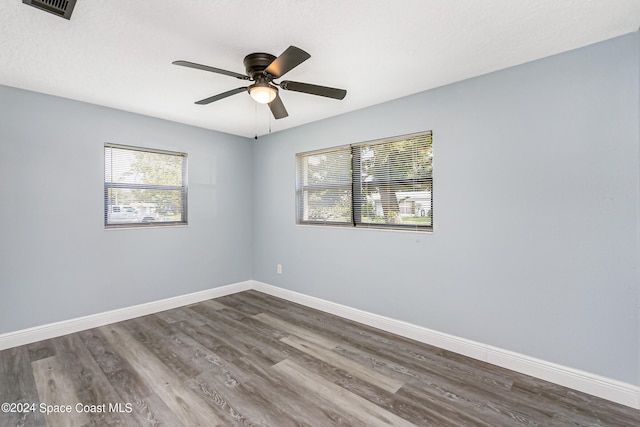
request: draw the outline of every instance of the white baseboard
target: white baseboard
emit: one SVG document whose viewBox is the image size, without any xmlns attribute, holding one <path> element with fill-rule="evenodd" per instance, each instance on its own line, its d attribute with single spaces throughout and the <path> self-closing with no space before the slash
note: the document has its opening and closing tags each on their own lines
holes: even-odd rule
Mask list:
<svg viewBox="0 0 640 427">
<path fill-rule="evenodd" d="M 608 378 L 472 341 L 404 322 L 295 292 L 256 281 L 250 280 L 189 294 L 74 319 L 49 324 L 0 335 L 0 350 L 27 344 L 146 315 L 252 289 L 358 322 L 392 333 L 525 374 L 640 410 L 640 387 Z"/>
<path fill-rule="evenodd" d="M 640 387 L 612 379 L 527 356 L 484 344 L 428 329 L 405 322 L 389 318 L 277 287 L 254 281 L 252 286 L 255 290 L 358 322 L 392 333 L 502 367 L 592 395 L 640 410 Z"/>
<path fill-rule="evenodd" d="M 105 325 L 151 314 L 235 293 L 251 289 L 253 285 L 253 281 L 246 281 L 179 296 L 115 310 L 35 327 L 0 335 L 0 350 L 27 344 Z"/>
</svg>

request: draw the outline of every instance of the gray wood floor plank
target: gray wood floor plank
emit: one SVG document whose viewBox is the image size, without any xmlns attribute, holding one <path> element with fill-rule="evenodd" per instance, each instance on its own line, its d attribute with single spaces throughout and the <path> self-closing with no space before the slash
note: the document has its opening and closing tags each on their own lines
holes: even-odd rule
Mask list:
<svg viewBox="0 0 640 427">
<path fill-rule="evenodd" d="M 482 375 L 473 370 L 463 369 L 456 365 L 453 367 L 448 364 L 443 364 L 441 360 L 428 359 L 428 367 L 424 367 L 424 358 L 420 359 L 422 363 L 406 358 L 394 358 L 399 349 L 392 353 L 383 351 L 377 354 L 350 350 L 346 353 L 344 349 L 336 349 L 338 353 L 347 355 L 351 359 L 366 366 L 370 364 L 377 370 L 390 376 L 395 372 L 407 381 L 426 389 L 436 386 L 435 390 L 440 393 L 441 397 L 454 396 L 462 401 L 473 402 L 476 407 L 488 406 L 494 411 L 525 423 L 528 415 L 533 413 L 535 417 L 546 417 L 535 400 L 521 400 L 518 395 L 511 393 L 512 382 L 492 375 Z M 521 409 L 517 414 L 510 409 L 513 403 Z M 371 351 L 371 347 L 366 350 Z"/>
<path fill-rule="evenodd" d="M 241 383 L 238 378 L 245 380 L 246 374 L 207 349 L 191 338 L 180 333 L 174 334 L 173 337 L 161 336 L 154 329 L 154 323 L 145 318 L 146 322 L 133 320 L 122 324 L 131 331 L 134 337 L 158 357 L 177 376 L 192 390 L 211 406 L 220 408 L 218 413 L 223 415 L 230 424 L 235 423 L 251 425 L 261 425 L 270 420 L 279 422 L 266 425 L 283 425 L 283 420 L 287 418 L 286 414 L 271 406 L 268 398 L 264 399 L 258 409 L 251 411 L 258 394 L 248 394 L 246 390 L 238 391 L 238 387 L 242 388 Z M 230 401 L 229 396 L 235 397 L 235 401 Z M 269 413 L 274 413 L 278 415 L 269 417 Z M 196 369 L 184 369 L 190 366 Z M 240 404 L 236 405 L 238 399 Z"/>
<path fill-rule="evenodd" d="M 124 321 L 122 325 L 130 331 L 133 337 L 143 345 L 161 361 L 176 376 L 190 389 L 211 406 L 219 408 L 217 412 L 230 424 L 238 423 L 251 425 L 263 423 L 261 418 L 255 418 L 255 414 L 250 414 L 254 417 L 246 416 L 250 400 L 245 396 L 239 409 L 226 399 L 226 395 L 234 393 L 240 383 L 232 373 L 233 368 L 228 364 L 190 338 L 176 332 L 171 336 L 161 335 L 159 331 L 167 328 L 155 328 L 162 320 L 158 319 L 154 321 L 147 319 Z M 271 408 L 266 404 L 262 406 L 263 411 L 269 412 Z M 189 320 L 194 321 L 193 316 L 186 316 Z"/>
<path fill-rule="evenodd" d="M 187 321 L 196 326 L 200 326 L 206 323 L 206 319 L 199 318 L 198 316 L 194 316 L 194 312 L 188 309 L 190 307 L 182 307 L 159 313 L 156 316 L 160 317 L 169 324 L 173 324 L 180 321 Z"/>
<path fill-rule="evenodd" d="M 285 359 L 277 364 L 272 368 L 277 374 L 287 379 L 287 381 L 305 389 L 314 396 L 314 400 L 319 406 L 321 401 L 330 402 L 332 407 L 338 407 L 345 418 L 351 419 L 350 425 L 375 426 L 388 426 L 407 427 L 415 425 L 406 420 L 391 413 L 368 401 L 309 371 L 289 360 Z"/>
<path fill-rule="evenodd" d="M 127 329 L 134 339 L 141 344 L 161 362 L 175 375 L 181 379 L 186 379 L 194 377 L 200 374 L 201 370 L 188 360 L 181 357 L 174 341 L 171 340 L 171 336 L 175 335 L 175 331 L 170 335 L 163 334 L 163 330 L 155 327 L 161 320 L 157 319 L 158 322 L 152 322 L 150 319 L 138 320 L 133 319 L 120 324 Z"/>
<path fill-rule="evenodd" d="M 55 344 L 56 339 L 49 339 L 26 345 L 29 353 L 29 358 L 32 362 L 35 361 L 46 358 L 51 357 L 56 355 Z"/>
<path fill-rule="evenodd" d="M 213 404 L 219 406 L 221 410 L 227 413 L 234 424 L 247 425 L 291 426 L 299 425 L 281 405 L 273 405 L 276 397 L 272 391 L 268 389 L 251 388 L 251 382 L 240 383 L 234 387 L 228 387 L 225 383 L 225 378 L 220 376 L 213 372 L 207 372 L 190 380 L 186 383 L 195 391 L 203 395 Z M 279 393 L 283 390 L 278 388 Z"/>
<path fill-rule="evenodd" d="M 344 372 L 338 373 L 339 369 L 335 369 L 329 364 L 323 362 L 321 367 L 319 362 L 310 357 L 305 357 L 305 353 L 298 352 L 296 360 L 306 366 L 313 365 L 317 368 L 316 372 L 322 372 L 326 374 L 327 370 L 333 369 L 332 376 L 337 379 L 348 377 L 348 373 Z M 265 332 L 264 327 L 262 337 L 272 337 L 272 346 L 278 344 L 276 340 L 285 335 L 268 329 Z M 235 319 L 241 319 L 246 327 L 247 322 L 251 322 L 251 331 L 255 330 L 258 323 L 251 318 L 245 318 L 234 314 L 228 317 Z M 243 370 L 255 370 L 256 366 L 261 366 L 264 368 L 264 363 L 258 364 L 257 365 L 254 360 L 243 365 Z M 256 372 L 255 375 L 261 376 L 267 379 L 269 374 L 265 373 L 263 368 L 260 372 Z M 293 356 L 297 352 L 287 351 L 286 349 L 281 352 L 283 355 L 287 353 L 289 357 Z M 217 316 L 230 315 L 229 310 L 226 310 L 222 313 L 216 313 Z M 398 406 L 412 406 L 401 402 Z M 245 339 L 247 338 L 247 332 L 240 335 Z M 220 321 L 221 317 L 216 317 L 212 320 Z M 392 400 L 394 404 L 398 404 L 399 403 Z M 326 341 L 324 345 L 330 345 Z M 393 390 L 397 389 L 396 385 Z M 416 418 L 421 419 L 418 415 Z"/>
<path fill-rule="evenodd" d="M 185 347 L 202 355 L 207 354 L 206 363 L 212 362 L 212 367 L 196 379 L 187 381 L 190 386 L 208 396 L 224 410 L 228 411 L 240 425 L 250 424 L 262 425 L 267 419 L 276 420 L 274 424 L 267 424 L 276 426 L 297 425 L 318 425 L 307 421 L 326 418 L 325 412 L 319 410 L 310 402 L 305 400 L 298 394 L 288 388 L 286 384 L 273 377 L 268 360 L 261 360 L 259 364 L 246 353 L 226 354 L 226 359 L 216 355 L 189 336 L 177 334 L 176 338 L 181 340 Z M 192 331 L 192 335 L 199 338 L 207 345 L 219 349 L 218 345 L 202 338 L 207 333 L 196 334 Z"/>
<path fill-rule="evenodd" d="M 253 376 L 253 371 L 245 369 L 234 369 L 234 364 L 228 361 L 237 360 L 241 356 L 226 350 L 228 348 L 221 346 L 214 346 L 215 349 L 222 352 L 225 356 L 219 354 L 202 345 L 191 337 L 182 333 L 178 333 L 172 339 L 176 345 L 176 351 L 180 356 L 189 361 L 202 372 L 215 372 L 223 378 L 226 386 L 233 387 L 240 383 L 250 380 Z"/>
<path fill-rule="evenodd" d="M 106 338 L 113 346 L 117 347 L 119 352 L 135 369 L 140 376 L 167 405 L 181 422 L 184 426 L 224 426 L 225 424 L 211 407 L 206 404 L 200 397 L 189 390 L 176 376 L 172 375 L 168 368 L 132 336 L 123 325 L 113 324 L 99 328 L 104 334 Z"/>
<path fill-rule="evenodd" d="M 87 330 L 79 333 L 79 334 L 87 349 L 91 354 L 96 362 L 124 403 L 132 403 L 133 411 L 128 415 L 126 425 L 139 426 L 156 426 L 165 425 L 178 426 L 182 424 L 176 416 L 155 392 L 151 390 L 136 371 L 135 367 L 130 364 L 119 354 L 117 346 L 113 346 L 98 329 Z"/>
<path fill-rule="evenodd" d="M 512 392 L 523 402 L 535 401 L 538 408 L 546 408 L 546 412 L 553 413 L 554 423 L 562 425 L 561 420 L 583 419 L 589 420 L 596 425 L 610 425 L 617 426 L 636 425 L 640 426 L 640 411 L 636 411 L 635 418 L 630 416 L 630 408 L 583 393 L 530 377 L 522 376 L 522 381 L 529 384 L 525 385 L 519 381 L 515 382 Z M 577 425 L 590 425 L 586 423 Z"/>
<path fill-rule="evenodd" d="M 58 360 L 61 371 L 65 373 L 78 398 L 78 403 L 82 404 L 83 412 L 85 409 L 91 425 L 102 426 L 123 425 L 128 417 L 124 417 L 119 413 L 112 410 L 110 405 L 125 404 L 110 383 L 80 338 L 78 334 L 71 334 L 54 340 L 53 344 L 57 354 L 63 355 Z"/>
<path fill-rule="evenodd" d="M 335 367 L 342 369 L 350 374 L 391 393 L 395 393 L 405 383 L 387 376 L 345 357 L 314 343 L 308 342 L 300 338 L 292 336 L 280 339 L 280 341 L 314 357 L 318 358 Z"/>
<path fill-rule="evenodd" d="M 33 404 L 37 410 L 41 403 L 38 396 L 28 351 L 27 346 L 23 346 L 0 351 L 0 403 L 19 404 Z M 0 426 L 41 426 L 45 425 L 45 419 L 41 412 L 32 408 L 20 412 L 14 411 L 0 411 Z"/>
<path fill-rule="evenodd" d="M 232 294 L 215 299 L 216 303 L 221 305 L 226 308 L 231 308 L 243 313 L 245 316 L 250 317 L 263 312 L 270 312 L 262 305 L 257 305 L 249 298 L 255 291 L 246 291 L 241 293 L 243 295 L 238 299 L 239 294 Z M 259 303 L 261 304 L 264 302 L 259 299 Z M 261 293 L 257 292 L 256 295 L 262 295 Z"/>
<path fill-rule="evenodd" d="M 640 411 L 620 405 L 354 322 L 254 291 L 248 291 L 0 352 L 0 400 L 12 402 L 66 401 L 72 398 L 87 404 L 131 402 L 131 413 L 89 414 L 44 417 L 40 412 L 26 415 L 0 413 L 0 426 L 26 426 L 67 425 L 182 426 L 200 425 L 313 426 L 406 425 L 429 426 L 595 426 L 640 427 Z"/>
<path fill-rule="evenodd" d="M 210 324 L 199 327 L 195 327 L 187 322 L 178 322 L 177 326 L 184 334 L 221 357 L 224 361 L 231 362 L 240 358 L 246 358 L 251 360 L 256 366 L 261 367 L 270 366 L 287 356 L 272 348 L 255 344 L 255 340 L 245 336 L 242 332 L 227 327 L 223 324 Z"/>
<path fill-rule="evenodd" d="M 245 318 L 238 320 L 233 319 L 233 312 L 226 310 L 214 310 L 204 307 L 194 307 L 193 310 L 208 318 L 211 322 L 199 329 L 206 331 L 227 343 L 230 347 L 234 347 L 240 351 L 243 355 L 250 355 L 255 359 L 257 363 L 265 363 L 271 366 L 287 357 L 287 347 L 283 344 L 279 345 L 272 339 L 271 335 L 267 336 L 260 333 L 262 327 L 261 322 L 249 318 Z"/>
<path fill-rule="evenodd" d="M 208 300 L 201 303 L 191 305 L 194 306 L 198 305 L 202 306 L 205 306 L 215 310 L 220 310 L 227 309 L 228 307 L 221 303 L 215 300 Z"/>
<path fill-rule="evenodd" d="M 299 352 L 290 354 L 288 359 L 321 377 L 389 411 L 417 425 L 444 425 L 439 421 L 443 419 L 440 413 L 441 408 L 424 405 L 424 401 L 406 398 L 398 393 L 391 393 L 354 376 L 343 370 L 332 365 L 321 359 L 311 356 L 306 353 Z"/>
<path fill-rule="evenodd" d="M 45 413 L 46 424 L 50 427 L 77 427 L 89 424 L 90 420 L 86 413 L 82 412 L 79 413 L 75 411 L 75 405 L 80 402 L 72 381 L 68 378 L 68 374 L 59 360 L 59 356 L 53 356 L 48 358 L 42 359 L 32 362 L 32 368 L 39 397 L 41 402 L 46 403 L 47 407 L 51 406 L 52 410 L 51 413 Z M 62 412 L 57 412 L 54 407 L 67 408 Z"/>
<path fill-rule="evenodd" d="M 313 394 L 309 393 L 303 388 L 278 375 L 274 375 L 271 367 L 264 375 L 255 377 L 243 385 L 244 390 L 251 395 L 261 394 L 270 401 L 271 405 L 278 407 L 282 412 L 286 413 L 296 426 L 348 425 L 345 421 L 340 407 L 322 403 L 317 400 Z M 283 421 L 290 421 L 279 419 L 276 425 Z"/>
<path fill-rule="evenodd" d="M 335 340 L 313 332 L 307 328 L 303 328 L 291 323 L 287 322 L 272 315 L 264 313 L 262 313 L 255 315 L 251 317 L 280 331 L 284 334 L 290 335 L 294 335 L 307 341 L 315 344 L 326 349 L 335 349 L 339 344 L 339 342 Z"/>
<path fill-rule="evenodd" d="M 470 399 L 466 396 L 457 394 L 446 385 L 437 383 L 429 384 L 422 383 L 415 385 L 409 381 L 402 389 L 397 392 L 397 396 L 413 401 L 421 402 L 429 408 L 436 408 L 439 418 L 436 425 L 447 426 L 465 426 L 503 427 L 519 425 L 510 421 L 509 417 L 489 408 L 477 399 Z M 545 417 L 545 422 L 549 421 L 550 417 Z"/>
<path fill-rule="evenodd" d="M 513 384 L 513 380 L 502 372 L 494 372 L 493 368 L 483 365 L 479 367 L 468 357 L 461 363 L 430 351 L 432 348 L 423 349 L 420 345 L 414 342 L 406 342 L 402 340 L 391 341 L 379 332 L 375 334 L 367 332 L 361 332 L 356 335 L 344 335 L 345 340 L 349 338 L 348 344 L 336 350 L 341 353 L 356 358 L 366 355 L 370 363 L 374 363 L 381 369 L 385 369 L 407 375 L 413 372 L 417 375 L 432 375 L 436 372 L 440 375 L 467 382 L 471 382 L 478 387 L 488 390 L 499 388 L 503 390 L 509 390 Z"/>
</svg>

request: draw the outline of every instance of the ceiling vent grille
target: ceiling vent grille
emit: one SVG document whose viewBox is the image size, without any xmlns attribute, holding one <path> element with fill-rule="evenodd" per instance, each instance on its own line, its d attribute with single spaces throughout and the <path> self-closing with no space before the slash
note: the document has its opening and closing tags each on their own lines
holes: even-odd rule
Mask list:
<svg viewBox="0 0 640 427">
<path fill-rule="evenodd" d="M 23 4 L 27 4 L 39 9 L 69 20 L 77 0 L 23 0 Z"/>
</svg>

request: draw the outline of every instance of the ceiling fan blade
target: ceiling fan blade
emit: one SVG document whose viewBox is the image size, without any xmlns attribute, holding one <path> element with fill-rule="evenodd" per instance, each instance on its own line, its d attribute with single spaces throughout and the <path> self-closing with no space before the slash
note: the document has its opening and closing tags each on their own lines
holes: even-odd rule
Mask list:
<svg viewBox="0 0 640 427">
<path fill-rule="evenodd" d="M 244 80 L 249 80 L 251 79 L 247 76 L 239 73 L 199 64 L 187 61 L 180 60 L 172 62 L 172 64 L 202 70 L 216 73 L 238 78 Z"/>
<path fill-rule="evenodd" d="M 264 70 L 276 78 L 280 77 L 306 60 L 310 58 L 310 54 L 301 49 L 291 45 Z"/>
<path fill-rule="evenodd" d="M 288 116 L 288 113 L 281 99 L 278 94 L 277 94 L 275 99 L 270 103 L 268 104 L 271 111 L 275 119 L 279 119 L 284 118 Z"/>
<path fill-rule="evenodd" d="M 345 97 L 347 92 L 346 90 L 298 82 L 290 81 L 282 81 L 279 85 L 282 89 L 299 92 L 320 96 L 341 100 Z"/>
<path fill-rule="evenodd" d="M 242 92 L 247 91 L 248 87 L 240 87 L 211 97 L 203 99 L 199 101 L 195 102 L 195 104 L 201 105 L 205 105 L 225 98 Z"/>
</svg>

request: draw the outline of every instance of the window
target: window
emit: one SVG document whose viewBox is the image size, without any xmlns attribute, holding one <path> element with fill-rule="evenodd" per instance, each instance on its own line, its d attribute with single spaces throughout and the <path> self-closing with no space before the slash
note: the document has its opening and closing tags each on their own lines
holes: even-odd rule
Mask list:
<svg viewBox="0 0 640 427">
<path fill-rule="evenodd" d="M 187 224 L 186 154 L 142 148 L 105 144 L 104 222 L 106 228 L 181 225 Z"/>
<path fill-rule="evenodd" d="M 298 218 L 299 222 L 345 224 L 352 224 L 352 188 L 351 155 L 350 147 L 342 147 L 340 148 L 298 155 L 299 209 Z"/>
<path fill-rule="evenodd" d="M 297 223 L 302 224 L 314 224 L 337 225 L 376 228 L 409 229 L 426 231 L 432 229 L 433 210 L 432 199 L 433 190 L 432 169 L 432 132 L 421 133 L 324 150 L 297 154 Z"/>
</svg>

